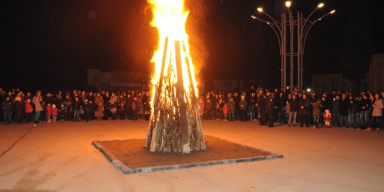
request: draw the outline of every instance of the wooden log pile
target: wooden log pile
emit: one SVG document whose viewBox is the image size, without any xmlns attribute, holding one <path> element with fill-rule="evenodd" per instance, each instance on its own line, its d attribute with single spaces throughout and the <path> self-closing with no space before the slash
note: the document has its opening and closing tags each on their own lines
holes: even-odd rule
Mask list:
<svg viewBox="0 0 384 192">
<path fill-rule="evenodd" d="M 188 92 L 183 85 L 182 70 L 182 59 L 184 59 L 189 68 L 188 58 L 183 58 L 182 57 L 181 51 L 185 51 L 185 47 L 181 41 L 175 41 L 175 48 L 174 53 L 175 59 L 169 59 L 169 61 L 175 61 L 177 65 L 174 65 L 166 60 L 170 57 L 167 53 L 168 43 L 168 37 L 165 42 L 160 79 L 155 88 L 154 102 L 152 108 L 152 113 L 149 124 L 145 146 L 150 152 L 177 153 L 181 153 L 185 154 L 194 151 L 199 151 L 207 149 L 203 134 L 200 116 L 198 110 L 198 104 L 194 88 L 193 86 L 188 87 Z M 191 75 L 191 71 L 188 67 L 188 74 L 190 85 L 193 85 Z M 172 83 L 174 77 L 177 77 L 177 81 L 176 85 Z M 175 70 L 172 66 L 176 66 Z M 165 73 L 163 72 L 167 69 Z"/>
</svg>

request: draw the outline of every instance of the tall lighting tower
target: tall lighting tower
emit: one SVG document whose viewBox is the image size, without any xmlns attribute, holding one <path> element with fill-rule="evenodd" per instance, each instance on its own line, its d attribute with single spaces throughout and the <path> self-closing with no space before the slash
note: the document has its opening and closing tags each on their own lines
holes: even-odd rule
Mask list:
<svg viewBox="0 0 384 192">
<path fill-rule="evenodd" d="M 305 18 L 303 17 L 302 13 L 298 11 L 296 19 L 294 17 L 291 9 L 292 1 L 285 1 L 285 7 L 288 9 L 282 13 L 280 19 L 275 19 L 268 14 L 262 7 L 258 7 L 257 10 L 259 16 L 251 15 L 251 18 L 261 21 L 265 23 L 272 28 L 278 40 L 280 52 L 281 60 L 281 87 L 288 87 L 287 78 L 288 73 L 287 68 L 287 60 L 289 59 L 289 88 L 298 87 L 300 90 L 303 86 L 303 58 L 305 45 L 308 34 L 313 25 L 327 16 L 335 13 L 335 9 L 332 10 L 325 14 L 321 16 L 311 20 L 311 16 L 319 9 L 323 8 L 325 4 L 320 2 L 313 11 Z M 294 80 L 295 62 L 297 71 L 296 85 Z"/>
</svg>

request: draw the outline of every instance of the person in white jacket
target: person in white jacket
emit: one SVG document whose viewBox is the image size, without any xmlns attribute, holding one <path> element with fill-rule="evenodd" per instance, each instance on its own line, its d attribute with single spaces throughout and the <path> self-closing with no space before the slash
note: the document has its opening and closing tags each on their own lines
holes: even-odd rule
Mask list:
<svg viewBox="0 0 384 192">
<path fill-rule="evenodd" d="M 35 115 L 34 119 L 34 123 L 39 123 L 40 115 L 41 111 L 43 111 L 43 107 L 42 107 L 41 103 L 43 100 L 41 95 L 41 91 L 37 91 L 36 95 L 33 97 L 32 101 L 34 105 Z"/>
<path fill-rule="evenodd" d="M 375 99 L 373 103 L 372 101 L 372 113 L 371 124 L 372 128 L 376 128 L 376 131 L 380 131 L 380 129 L 382 126 L 382 109 L 384 108 L 383 99 L 381 99 L 379 94 L 377 92 L 374 97 Z"/>
</svg>

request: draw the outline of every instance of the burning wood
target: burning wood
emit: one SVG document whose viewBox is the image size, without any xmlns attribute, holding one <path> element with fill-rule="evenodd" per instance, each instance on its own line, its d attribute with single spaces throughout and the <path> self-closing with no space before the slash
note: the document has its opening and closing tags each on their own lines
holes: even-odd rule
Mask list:
<svg viewBox="0 0 384 192">
<path fill-rule="evenodd" d="M 155 71 L 152 82 L 154 86 L 152 98 L 152 112 L 148 129 L 145 147 L 152 152 L 189 153 L 192 151 L 200 151 L 206 149 L 198 108 L 196 82 L 191 58 L 189 53 L 188 36 L 185 31 L 185 24 L 188 12 L 184 10 L 184 0 L 149 0 L 154 16 L 151 25 L 157 27 L 159 34 L 159 47 L 152 59 L 155 64 Z"/>
</svg>

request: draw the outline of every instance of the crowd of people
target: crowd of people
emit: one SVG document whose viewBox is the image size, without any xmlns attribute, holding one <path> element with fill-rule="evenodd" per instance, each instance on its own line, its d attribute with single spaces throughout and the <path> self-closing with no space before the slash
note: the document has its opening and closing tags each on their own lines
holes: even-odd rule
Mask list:
<svg viewBox="0 0 384 192">
<path fill-rule="evenodd" d="M 384 91 L 373 92 L 363 91 L 354 94 L 348 91 L 333 91 L 329 94 L 326 90 L 321 92 L 301 90 L 294 88 L 290 90 L 285 88 L 269 90 L 264 88 L 251 86 L 247 91 L 210 91 L 199 97 L 199 112 L 202 120 L 247 121 L 255 122 L 272 127 L 278 125 L 285 124 L 292 126 L 308 127 L 312 126 L 317 128 L 344 127 L 379 131 L 383 129 L 384 101 Z M 134 120 L 142 119 L 149 120 L 151 112 L 150 101 L 150 92 L 139 90 L 109 91 L 101 91 L 97 92 L 76 90 L 64 93 L 60 91 L 54 94 L 48 92 L 44 94 L 40 91 L 33 93 L 15 89 L 5 92 L 0 87 L 0 101 L 2 109 L 0 113 L 0 118 L 5 124 L 16 123 L 37 123 L 41 122 L 54 123 L 58 121 L 79 121 L 127 119 Z"/>
<path fill-rule="evenodd" d="M 326 91 L 321 92 L 301 90 L 296 89 L 290 90 L 285 88 L 269 90 L 252 86 L 249 90 L 240 92 L 220 92 L 216 93 L 212 91 L 207 93 L 204 98 L 200 98 L 199 103 L 200 109 L 200 113 L 203 119 L 213 119 L 229 121 L 239 120 L 242 121 L 257 121 L 262 125 L 267 125 L 272 127 L 278 124 L 288 124 L 288 126 L 313 127 L 319 128 L 324 127 L 345 127 L 379 131 L 383 129 L 384 93 L 382 90 L 375 93 L 368 91 L 362 91 L 357 94 L 347 91 L 333 91 L 329 93 Z"/>
<path fill-rule="evenodd" d="M 37 91 L 34 95 L 30 92 L 25 93 L 19 89 L 13 89 L 7 92 L 3 91 L 0 87 L 0 101 L 2 109 L 0 116 L 4 124 L 17 123 L 38 123 L 40 122 L 55 123 L 59 121 L 81 121 L 117 119 L 126 119 L 137 120 L 141 118 L 148 120 L 150 115 L 150 106 L 149 102 L 150 98 L 149 92 L 132 90 L 126 91 L 118 91 L 114 92 L 104 91 L 99 92 L 74 90 L 66 93 L 59 91 L 55 94 L 49 92 L 43 95 L 42 91 Z"/>
</svg>

